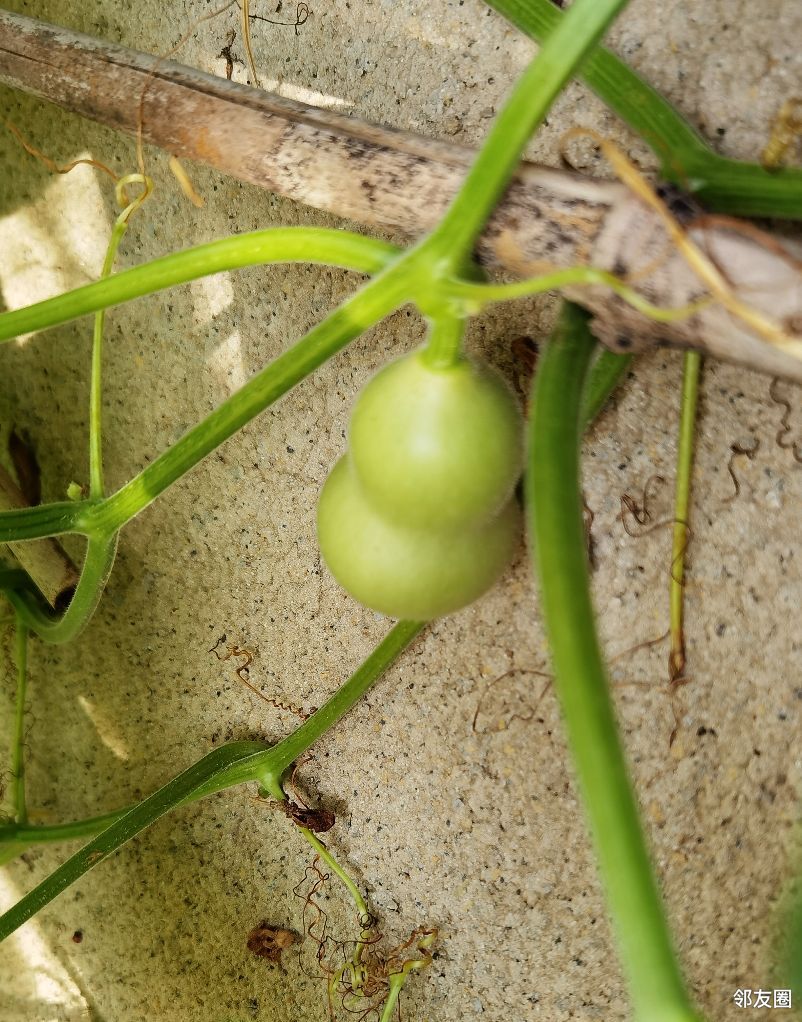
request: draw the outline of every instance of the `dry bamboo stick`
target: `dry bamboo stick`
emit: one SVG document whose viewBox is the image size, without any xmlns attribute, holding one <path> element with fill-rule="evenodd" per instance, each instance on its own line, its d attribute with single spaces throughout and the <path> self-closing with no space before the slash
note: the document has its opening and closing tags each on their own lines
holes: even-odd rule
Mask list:
<svg viewBox="0 0 802 1022">
<path fill-rule="evenodd" d="M 374 125 L 306 105 L 12 13 L 0 12 L 0 81 L 124 132 L 137 131 L 141 99 L 143 138 L 173 155 L 198 160 L 233 176 L 336 215 L 416 236 L 431 228 L 447 208 L 473 156 L 473 150 Z M 478 256 L 485 265 L 520 277 L 583 263 L 634 278 L 638 288 L 657 305 L 685 305 L 705 290 L 681 254 L 671 246 L 658 214 L 619 181 L 605 182 L 523 164 L 479 243 Z M 687 320 L 660 324 L 647 319 L 601 288 L 575 288 L 568 294 L 594 312 L 593 329 L 603 342 L 615 350 L 634 350 L 660 343 L 689 347 L 775 375 L 802 381 L 802 361 L 772 345 L 716 303 Z M 769 235 L 762 239 L 749 227 L 710 221 L 688 229 L 694 240 L 712 255 L 717 268 L 755 308 L 772 317 L 789 333 L 802 334 L 802 279 L 798 249 Z"/>
<path fill-rule="evenodd" d="M 60 609 L 67 604 L 77 584 L 79 576 L 78 570 L 56 539 L 44 539 L 27 542 L 11 543 L 6 546 L 52 607 Z M 21 491 L 7 471 L 0 465 L 0 510 L 12 510 L 26 507 L 27 503 Z"/>
</svg>

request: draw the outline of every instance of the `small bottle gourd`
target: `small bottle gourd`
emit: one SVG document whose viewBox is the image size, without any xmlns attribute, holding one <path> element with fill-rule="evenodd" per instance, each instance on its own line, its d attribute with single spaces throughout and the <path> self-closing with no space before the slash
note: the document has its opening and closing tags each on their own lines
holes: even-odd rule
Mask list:
<svg viewBox="0 0 802 1022">
<path fill-rule="evenodd" d="M 446 615 L 472 602 L 494 583 L 511 559 L 519 539 L 520 515 L 512 494 L 521 470 L 523 425 L 517 401 L 503 378 L 488 366 L 461 356 L 447 366 L 433 365 L 422 348 L 387 365 L 367 384 L 357 399 L 349 428 L 349 451 L 338 461 L 323 487 L 318 506 L 318 537 L 323 558 L 340 585 L 367 607 L 396 618 L 424 620 Z"/>
</svg>

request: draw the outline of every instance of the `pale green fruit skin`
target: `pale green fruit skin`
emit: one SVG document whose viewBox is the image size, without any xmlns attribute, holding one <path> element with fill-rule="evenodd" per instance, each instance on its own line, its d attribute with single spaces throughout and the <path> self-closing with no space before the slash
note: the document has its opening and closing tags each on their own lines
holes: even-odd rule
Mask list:
<svg viewBox="0 0 802 1022">
<path fill-rule="evenodd" d="M 464 358 L 449 368 L 432 368 L 424 362 L 421 349 L 386 366 L 366 386 L 357 399 L 349 428 L 350 452 L 359 480 L 374 507 L 396 524 L 429 528 L 459 527 L 487 522 L 508 502 L 521 471 L 523 446 L 523 422 L 517 401 L 503 378 L 491 369 Z"/>
<path fill-rule="evenodd" d="M 387 520 L 367 499 L 347 455 L 336 464 L 323 487 L 318 505 L 318 538 L 323 559 L 339 583 L 363 605 L 391 617 L 423 621 L 446 615 L 468 605 L 490 588 L 508 565 L 517 546 L 520 533 L 520 513 L 514 501 L 510 501 L 493 520 L 474 529 L 448 529 L 441 531 L 401 527 Z"/>
</svg>

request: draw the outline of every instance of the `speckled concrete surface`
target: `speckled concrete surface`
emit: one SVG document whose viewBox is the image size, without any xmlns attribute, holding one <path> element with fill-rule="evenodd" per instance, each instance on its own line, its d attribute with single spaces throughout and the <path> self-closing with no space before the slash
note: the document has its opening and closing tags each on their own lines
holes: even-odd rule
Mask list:
<svg viewBox="0 0 802 1022">
<path fill-rule="evenodd" d="M 436 961 L 405 993 L 405 1018 L 418 1021 L 625 1019 L 626 1001 L 551 693 L 538 702 L 546 656 L 524 550 L 502 584 L 472 608 L 435 625 L 319 748 L 302 773 L 305 785 L 339 816 L 330 844 L 363 885 L 393 942 L 421 923 L 441 928 Z M 207 652 L 221 634 L 259 651 L 250 676 L 267 694 L 318 706 L 386 630 L 386 622 L 353 604 L 319 568 L 313 530 L 315 494 L 340 451 L 353 395 L 379 364 L 421 340 L 421 322 L 404 310 L 360 340 L 224 447 L 127 528 L 104 604 L 80 640 L 63 649 L 32 647 L 29 794 L 38 819 L 55 821 L 92 814 L 136 799 L 228 738 L 284 735 L 295 721 L 254 701 L 229 668 Z M 665 643 L 614 662 L 617 703 L 681 955 L 698 1001 L 712 1019 L 739 1018 L 734 989 L 785 986 L 771 966 L 772 913 L 785 875 L 802 777 L 802 654 L 796 621 L 802 590 L 798 519 L 802 469 L 773 443 L 782 410 L 769 400 L 767 378 L 708 364 L 703 381 L 688 593 L 689 685 L 668 697 Z M 299 930 L 303 903 L 292 894 L 312 857 L 287 821 L 236 789 L 165 819 L 67 892 L 0 950 L 0 1016 L 8 1022 L 324 1020 L 325 992 L 308 942 L 272 967 L 245 950 L 246 933 L 261 920 Z M 310 19 L 297 31 L 259 23 L 253 45 L 264 84 L 378 121 L 475 144 L 533 48 L 479 2 L 311 2 Z M 240 271 L 140 301 L 108 315 L 106 384 L 108 484 L 118 486 L 347 294 L 353 280 L 323 268 Z M 802 11 L 791 0 L 635 3 L 611 38 L 727 154 L 754 158 L 781 99 L 800 90 Z M 586 482 L 599 567 L 594 579 L 602 629 L 611 655 L 666 629 L 669 540 L 665 529 L 633 540 L 618 519 L 621 493 L 639 494 L 650 474 L 672 475 L 681 359 L 659 352 L 643 360 L 588 439 Z M 5 304 L 16 305 L 91 279 L 99 270 L 113 208 L 110 190 L 86 168 L 54 180 L 5 137 L 0 148 L 0 281 Z M 82 322 L 1 350 L 0 422 L 29 430 L 42 465 L 46 498 L 60 498 L 71 480 L 84 481 L 90 328 Z M 191 174 L 207 205 L 198 212 L 181 197 L 160 156 L 148 155 L 157 193 L 131 229 L 120 261 L 127 266 L 184 245 L 270 224 L 324 224 L 326 218 L 196 167 Z M 55 0 L 6 1 L 5 6 L 154 53 L 166 50 L 206 6 L 195 2 L 120 4 Z M 3 89 L 1 107 L 50 156 L 63 161 L 89 153 L 125 171 L 134 166 L 130 141 Z M 619 139 L 646 168 L 651 159 L 582 88 L 572 85 L 529 150 L 532 158 L 556 165 L 561 134 L 576 122 Z M 552 311 L 546 301 L 502 308 L 474 323 L 470 342 L 512 376 L 511 339 L 543 334 Z M 233 10 L 200 28 L 180 59 L 223 75 L 221 50 L 239 15 Z M 2 874 L 5 903 L 46 875 L 70 849 L 33 850 Z M 354 926 L 333 884 L 325 900 L 333 933 L 349 937 Z M 736 460 L 741 496 L 731 501 L 730 444 L 761 441 L 755 460 Z M 802 435 L 802 394 L 787 387 L 798 438 Z M 656 490 L 654 515 L 669 515 L 670 484 Z M 589 173 L 597 170 L 593 152 L 576 149 L 570 158 Z M 5 720 L 13 691 L 8 677 L 3 686 Z"/>
</svg>

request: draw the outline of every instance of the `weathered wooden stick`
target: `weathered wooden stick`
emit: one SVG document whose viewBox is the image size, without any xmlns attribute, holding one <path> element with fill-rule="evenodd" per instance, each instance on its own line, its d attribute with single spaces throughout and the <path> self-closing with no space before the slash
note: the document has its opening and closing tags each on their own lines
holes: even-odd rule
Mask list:
<svg viewBox="0 0 802 1022">
<path fill-rule="evenodd" d="M 9 544 L 8 548 L 52 607 L 60 609 L 68 603 L 79 579 L 79 572 L 59 543 L 54 538 Z M 0 510 L 10 510 L 24 508 L 27 503 L 21 491 L 7 471 L 0 464 Z"/>
<path fill-rule="evenodd" d="M 337 215 L 417 236 L 432 227 L 446 209 L 474 155 L 472 150 L 373 125 L 309 106 L 15 14 L 0 11 L 0 81 L 124 132 L 135 133 L 142 110 L 143 138 L 177 156 L 201 161 L 235 177 Z M 478 255 L 485 265 L 523 276 L 581 264 L 633 276 L 639 289 L 658 305 L 684 305 L 703 293 L 699 280 L 670 243 L 658 216 L 619 182 L 603 182 L 524 163 L 478 244 Z M 575 288 L 568 295 L 594 312 L 594 330 L 603 342 L 615 350 L 640 349 L 658 343 L 698 348 L 718 357 L 802 382 L 802 362 L 766 342 L 714 303 L 690 319 L 660 325 L 634 312 L 603 288 Z M 774 317 L 789 333 L 802 334 L 802 273 L 798 250 L 769 236 L 764 240 L 732 224 L 710 223 L 688 227 L 692 237 L 714 257 L 717 267 L 750 304 Z"/>
</svg>

